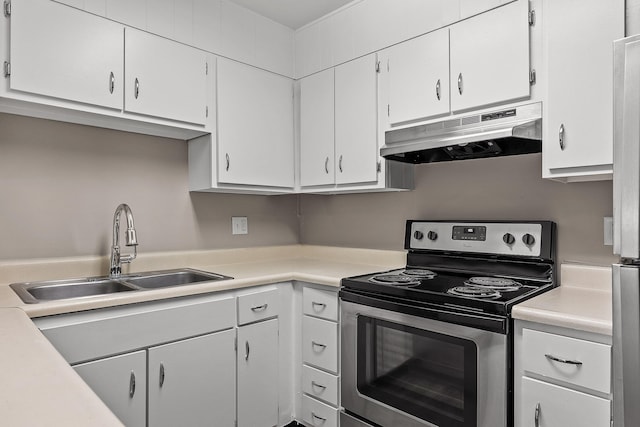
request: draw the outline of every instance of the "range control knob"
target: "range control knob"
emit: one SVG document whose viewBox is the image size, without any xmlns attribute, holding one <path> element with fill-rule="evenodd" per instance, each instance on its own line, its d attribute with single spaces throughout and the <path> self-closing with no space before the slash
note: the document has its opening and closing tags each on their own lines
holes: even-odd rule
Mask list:
<svg viewBox="0 0 640 427">
<path fill-rule="evenodd" d="M 438 236 L 437 232 L 433 231 L 429 231 L 427 234 L 427 238 L 432 241 L 435 241 L 438 237 Z"/>
<path fill-rule="evenodd" d="M 510 233 L 505 233 L 503 236 L 503 241 L 508 245 L 513 245 L 515 242 L 515 237 Z"/>
<path fill-rule="evenodd" d="M 532 235 L 528 233 L 526 234 L 524 234 L 522 238 L 523 243 L 528 246 L 532 246 L 535 242 L 535 237 Z"/>
<path fill-rule="evenodd" d="M 422 240 L 424 236 L 423 232 L 416 230 L 414 233 L 414 238 L 417 240 Z"/>
</svg>

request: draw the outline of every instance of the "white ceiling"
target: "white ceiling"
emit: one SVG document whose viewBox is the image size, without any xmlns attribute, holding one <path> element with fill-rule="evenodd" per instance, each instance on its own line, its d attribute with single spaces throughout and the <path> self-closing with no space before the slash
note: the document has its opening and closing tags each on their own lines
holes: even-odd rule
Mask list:
<svg viewBox="0 0 640 427">
<path fill-rule="evenodd" d="M 231 0 L 232 2 L 251 10 L 259 14 L 293 29 L 297 29 L 325 15 L 330 12 L 339 8 L 353 1 L 354 0 Z"/>
</svg>

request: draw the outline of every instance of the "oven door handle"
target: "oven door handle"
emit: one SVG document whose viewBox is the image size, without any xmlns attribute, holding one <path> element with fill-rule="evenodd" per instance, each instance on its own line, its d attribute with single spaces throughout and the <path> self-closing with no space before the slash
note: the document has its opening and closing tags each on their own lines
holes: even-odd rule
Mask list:
<svg viewBox="0 0 640 427">
<path fill-rule="evenodd" d="M 469 312 L 464 312 L 448 309 L 445 304 L 441 307 L 420 305 L 413 305 L 403 302 L 400 298 L 388 297 L 381 297 L 363 293 L 356 292 L 344 288 L 340 290 L 340 298 L 344 301 L 374 307 L 391 311 L 401 312 L 405 314 L 416 316 L 453 324 L 484 330 L 501 334 L 506 334 L 509 330 L 509 323 L 507 317 L 480 312 L 477 314 Z"/>
</svg>

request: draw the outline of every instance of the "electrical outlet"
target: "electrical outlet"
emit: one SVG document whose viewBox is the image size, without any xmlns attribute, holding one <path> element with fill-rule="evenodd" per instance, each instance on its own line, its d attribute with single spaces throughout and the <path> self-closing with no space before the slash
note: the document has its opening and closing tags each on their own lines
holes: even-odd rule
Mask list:
<svg viewBox="0 0 640 427">
<path fill-rule="evenodd" d="M 612 246 L 613 244 L 613 218 L 611 217 L 604 217 L 604 245 L 607 246 Z"/>
<path fill-rule="evenodd" d="M 232 234 L 236 235 L 243 234 L 248 234 L 248 221 L 247 217 L 232 217 Z"/>
</svg>

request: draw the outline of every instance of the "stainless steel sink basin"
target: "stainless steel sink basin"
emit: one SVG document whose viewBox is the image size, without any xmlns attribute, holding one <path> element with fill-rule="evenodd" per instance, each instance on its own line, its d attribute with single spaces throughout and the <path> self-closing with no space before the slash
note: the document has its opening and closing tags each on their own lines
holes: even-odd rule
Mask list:
<svg viewBox="0 0 640 427">
<path fill-rule="evenodd" d="M 43 301 L 47 301 L 87 297 L 124 292 L 150 290 L 192 284 L 207 281 L 218 281 L 232 278 L 227 276 L 186 268 L 182 269 L 155 271 L 121 276 L 117 278 L 103 277 L 17 283 L 9 285 L 25 303 L 37 303 Z"/>
<path fill-rule="evenodd" d="M 11 288 L 16 292 L 25 303 L 36 303 L 40 301 L 47 301 L 101 295 L 131 291 L 137 290 L 136 289 L 121 282 L 103 278 L 98 278 L 94 279 L 78 279 L 24 283 L 10 284 Z"/>
<path fill-rule="evenodd" d="M 213 273 L 190 269 L 182 269 L 178 270 L 172 270 L 144 273 L 137 277 L 130 276 L 122 278 L 127 283 L 145 289 L 154 289 L 192 284 L 207 281 L 214 281 L 230 279 L 229 277 Z"/>
</svg>

